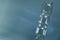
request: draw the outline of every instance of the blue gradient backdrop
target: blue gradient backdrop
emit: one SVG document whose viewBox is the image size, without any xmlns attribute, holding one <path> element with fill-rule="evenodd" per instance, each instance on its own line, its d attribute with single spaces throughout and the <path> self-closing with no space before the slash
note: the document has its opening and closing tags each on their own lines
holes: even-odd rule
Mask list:
<svg viewBox="0 0 60 40">
<path fill-rule="evenodd" d="M 0 0 L 0 40 L 34 40 L 35 33 L 38 22 L 39 18 L 40 13 L 41 15 L 42 4 L 44 0 Z M 53 12 L 51 16 L 49 26 L 48 24 L 48 29 L 47 33 L 46 40 L 60 40 L 60 0 L 52 0 L 53 4 L 54 2 L 53 8 Z"/>
</svg>

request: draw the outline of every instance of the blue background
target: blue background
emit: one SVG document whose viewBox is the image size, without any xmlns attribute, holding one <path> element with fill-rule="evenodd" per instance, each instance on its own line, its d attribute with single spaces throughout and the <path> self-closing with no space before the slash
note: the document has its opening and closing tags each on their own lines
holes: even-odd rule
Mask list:
<svg viewBox="0 0 60 40">
<path fill-rule="evenodd" d="M 34 40 L 35 33 L 37 25 L 38 25 L 39 16 L 41 13 L 42 5 L 44 1 L 45 0 L 0 0 L 0 40 Z M 53 12 L 50 18 L 50 22 L 48 26 L 48 28 L 47 31 L 48 29 L 47 33 L 46 40 L 60 40 L 60 0 L 51 0 L 53 3 Z"/>
</svg>

